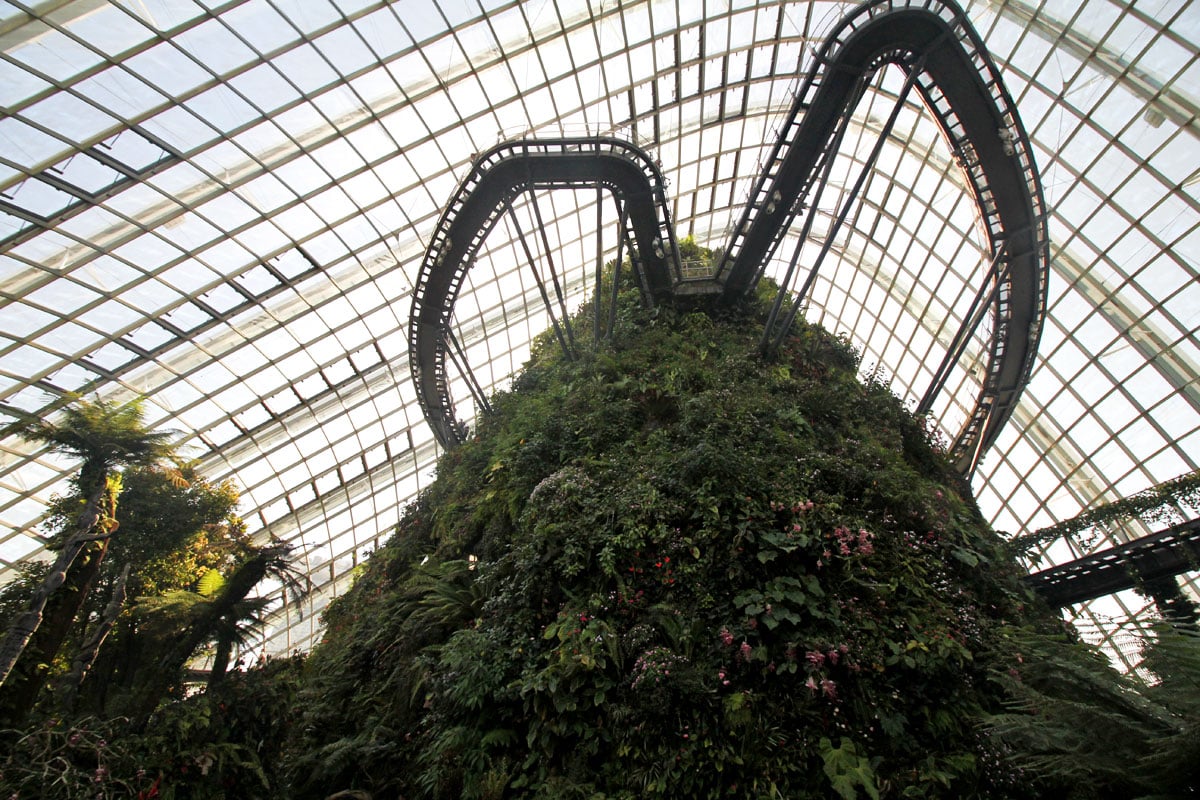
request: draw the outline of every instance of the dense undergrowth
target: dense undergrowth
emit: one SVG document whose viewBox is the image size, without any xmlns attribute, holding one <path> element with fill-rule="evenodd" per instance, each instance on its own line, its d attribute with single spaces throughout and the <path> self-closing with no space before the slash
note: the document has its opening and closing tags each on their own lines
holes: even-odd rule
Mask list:
<svg viewBox="0 0 1200 800">
<path fill-rule="evenodd" d="M 814 327 L 799 324 L 773 359 L 755 355 L 762 307 L 750 302 L 740 309 L 644 312 L 628 303 L 611 343 L 583 345 L 573 361 L 545 342 L 509 392 L 497 396 L 470 441 L 442 458 L 438 479 L 408 511 L 391 542 L 373 555 L 351 591 L 328 608 L 326 641 L 312 654 L 290 775 L 296 797 L 316 797 L 354 786 L 384 797 L 912 797 L 1021 796 L 1037 792 L 978 725 L 986 713 L 1001 710 L 1003 689 L 988 677 L 1017 665 L 1008 630 L 1048 620 L 1028 610 L 1015 567 L 915 420 L 881 382 L 858 380 L 856 355 L 846 343 Z"/>
</svg>

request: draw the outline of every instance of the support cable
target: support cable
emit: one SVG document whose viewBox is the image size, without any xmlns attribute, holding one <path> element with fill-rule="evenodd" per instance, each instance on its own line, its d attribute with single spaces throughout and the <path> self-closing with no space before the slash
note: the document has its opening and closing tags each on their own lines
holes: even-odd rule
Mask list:
<svg viewBox="0 0 1200 800">
<path fill-rule="evenodd" d="M 778 348 L 792 324 L 813 284 L 823 262 L 847 217 L 857 201 L 863 186 L 871 173 L 915 83 L 924 62 L 923 55 L 909 70 L 896 102 L 856 180 L 824 241 L 816 259 L 794 301 L 787 317 L 777 333 L 771 345 L 772 351 Z M 842 127 L 842 131 L 849 127 L 849 116 Z M 815 208 L 810 216 L 815 215 Z"/>
<path fill-rule="evenodd" d="M 446 337 L 452 346 L 448 353 L 451 359 L 467 382 L 468 388 L 479 406 L 486 412 L 491 412 L 491 406 L 481 385 L 470 368 L 464 350 L 451 329 L 446 328 Z"/>
<path fill-rule="evenodd" d="M 530 192 L 535 218 L 541 237 L 556 298 L 558 302 L 562 319 L 570 349 L 569 358 L 574 358 L 575 352 L 575 343 L 569 315 L 563 291 L 557 274 L 545 224 L 540 209 L 536 193 L 531 185 Z"/>
<path fill-rule="evenodd" d="M 559 322 L 554 313 L 553 307 L 543 281 L 537 269 L 536 260 L 529 246 L 520 223 L 510 199 L 505 196 L 503 203 L 516 231 L 527 258 L 543 301 L 564 354 L 568 360 L 573 359 L 573 354 L 568 345 Z"/>
<path fill-rule="evenodd" d="M 627 208 L 619 196 L 614 196 L 619 218 L 618 224 L 619 234 L 616 260 L 610 302 L 606 337 L 611 339 L 615 327 L 619 289 L 626 241 L 625 231 Z"/>
<path fill-rule="evenodd" d="M 805 217 L 798 243 L 790 261 L 784 278 L 780 283 L 780 290 L 775 297 L 764 328 L 764 333 L 760 343 L 760 351 L 766 353 L 768 346 L 768 339 L 776 324 L 783 300 L 793 281 L 796 267 L 803 247 L 809 236 L 816 217 L 816 209 L 828 184 L 836 156 L 849 125 L 843 125 L 835 132 L 833 140 L 826 149 L 825 160 L 810 207 L 810 213 Z M 769 257 L 763 259 L 754 284 L 760 279 L 766 267 Z M 805 198 L 802 194 L 796 201 L 796 206 L 801 208 Z M 856 88 L 855 93 L 861 91 L 862 76 L 860 76 L 860 88 Z"/>
<path fill-rule="evenodd" d="M 934 400 L 944 387 L 953 365 L 959 361 L 966 348 L 970 337 L 977 329 L 989 304 L 983 302 L 985 297 L 994 297 L 996 290 L 1009 274 L 1011 267 L 1007 265 L 1003 273 L 997 275 L 997 270 L 1000 260 L 1007 254 L 1007 241 L 997 251 L 991 261 L 983 282 L 964 318 L 964 324 L 960 326 L 932 380 L 916 409 L 916 415 L 927 414 L 930 410 Z"/>
<path fill-rule="evenodd" d="M 596 205 L 597 209 L 596 222 L 596 268 L 593 297 L 593 346 L 597 347 L 600 340 L 600 327 L 603 257 L 603 187 L 596 186 Z"/>
</svg>

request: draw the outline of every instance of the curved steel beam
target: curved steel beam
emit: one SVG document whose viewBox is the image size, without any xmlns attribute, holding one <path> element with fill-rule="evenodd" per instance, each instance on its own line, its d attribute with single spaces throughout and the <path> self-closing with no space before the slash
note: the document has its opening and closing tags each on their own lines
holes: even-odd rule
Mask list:
<svg viewBox="0 0 1200 800">
<path fill-rule="evenodd" d="M 462 440 L 466 429 L 455 417 L 446 370 L 450 324 L 459 290 L 480 246 L 516 197 L 533 190 L 595 187 L 610 190 L 623 206 L 623 237 L 628 235 L 632 243 L 630 255 L 645 300 L 651 304 L 669 300 L 679 279 L 678 252 L 664 191 L 665 183 L 658 165 L 644 150 L 626 141 L 605 137 L 507 141 L 477 156 L 466 179 L 462 182 L 441 218 L 428 248 L 414 289 L 409 328 L 410 367 L 421 407 L 442 446 L 451 446 Z"/>
<path fill-rule="evenodd" d="M 952 456 L 959 471 L 968 476 L 1011 414 L 1032 368 L 1045 314 L 1048 267 L 1048 244 L 1040 184 L 1024 128 L 981 40 L 961 10 L 947 0 L 914 0 L 911 6 L 891 0 L 878 0 L 858 6 L 835 27 L 816 55 L 816 61 L 796 97 L 768 163 L 734 232 L 716 276 L 733 298 L 753 289 L 827 163 L 835 157 L 837 139 L 866 88 L 864 78 L 887 64 L 897 64 L 911 76 L 966 173 L 987 232 L 993 256 L 993 268 L 983 267 L 993 285 L 988 298 L 994 319 L 989 368 L 974 410 L 953 445 Z"/>
</svg>

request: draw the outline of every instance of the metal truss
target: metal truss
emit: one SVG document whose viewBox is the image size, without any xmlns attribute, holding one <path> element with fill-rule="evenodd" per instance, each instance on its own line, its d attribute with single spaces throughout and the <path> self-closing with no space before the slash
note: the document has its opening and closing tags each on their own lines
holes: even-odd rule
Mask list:
<svg viewBox="0 0 1200 800">
<path fill-rule="evenodd" d="M 569 356 L 575 347 L 559 276 L 546 241 L 547 273 L 555 295 L 553 299 L 512 206 L 515 197 L 541 189 L 593 188 L 608 192 L 619 207 L 621 245 L 627 245 L 635 274 L 648 304 L 668 299 L 680 278 L 678 253 L 665 196 L 663 174 L 648 153 L 632 143 L 605 137 L 513 141 L 500 144 L 479 156 L 442 215 L 425 256 L 413 294 L 409 327 L 410 365 L 421 407 L 437 438 L 445 447 L 459 443 L 465 435 L 465 426 L 456 418 L 450 393 L 447 357 L 455 365 L 480 407 L 487 407 L 486 397 L 454 335 L 450 324 L 457 295 L 483 241 L 505 213 L 512 220 L 559 342 Z M 616 291 L 622 258 L 618 257 L 613 287 Z M 599 286 L 602 264 L 597 260 L 595 281 Z M 535 217 L 541 219 L 536 196 L 532 197 Z M 599 330 L 600 303 L 595 303 L 596 326 Z M 544 236 L 544 226 L 530 234 Z"/>
<path fill-rule="evenodd" d="M 1029 575 L 1024 581 L 1052 606 L 1059 607 L 1081 603 L 1118 592 L 1149 584 L 1200 569 L 1200 519 L 1194 519 L 1116 547 L 1109 548 L 1058 566 Z"/>
<path fill-rule="evenodd" d="M 909 92 L 914 87 L 934 115 L 967 178 L 990 245 L 992 259 L 983 269 L 978 291 L 969 314 L 918 407 L 918 413 L 926 413 L 989 307 L 993 316 L 993 332 L 985 381 L 966 425 L 955 437 L 951 454 L 960 473 L 970 475 L 1011 414 L 1032 370 L 1045 315 L 1048 271 L 1048 243 L 1042 194 L 1028 139 L 1015 107 L 982 41 L 958 6 L 945 2 L 899 3 L 882 0 L 856 7 L 826 38 L 789 112 L 783 130 L 726 249 L 716 277 L 728 287 L 747 291 L 755 285 L 793 222 L 820 198 L 841 141 L 872 74 L 887 64 L 897 64 L 907 75 L 905 86 L 874 148 L 798 292 L 794 287 L 799 252 L 810 232 L 814 215 L 809 213 L 764 334 L 764 348 L 777 346 L 800 309 L 835 236 L 851 210 Z M 790 300 L 790 309 L 780 317 L 785 300 Z"/>
</svg>

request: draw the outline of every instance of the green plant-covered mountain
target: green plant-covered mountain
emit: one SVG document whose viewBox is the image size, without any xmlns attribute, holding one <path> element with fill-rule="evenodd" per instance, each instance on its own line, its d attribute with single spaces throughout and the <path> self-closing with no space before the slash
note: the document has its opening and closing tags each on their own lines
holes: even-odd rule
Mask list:
<svg viewBox="0 0 1200 800">
<path fill-rule="evenodd" d="M 329 607 L 326 640 L 309 659 L 307 696 L 289 769 L 297 796 L 318 797 L 353 786 L 383 797 L 542 797 L 546 798 L 1020 796 L 1032 790 L 980 731 L 982 716 L 1001 707 L 1001 688 L 987 676 L 1017 664 L 1003 632 L 1032 620 L 1015 568 L 939 455 L 927 431 L 880 382 L 858 380 L 856 354 L 845 343 L 814 327 L 799 326 L 770 360 L 756 356 L 762 308 L 643 312 L 629 303 L 611 342 L 584 346 L 572 361 L 546 343 L 466 444 L 443 457 L 437 480 L 409 510 L 392 541 L 373 556 L 351 591 Z"/>
<path fill-rule="evenodd" d="M 55 798 L 137 797 L 188 800 L 450 798 L 1112 798 L 1189 796 L 1197 787 L 1200 641 L 1193 624 L 1161 625 L 1146 642 L 1144 670 L 1120 676 L 1023 591 L 1010 552 L 986 526 L 929 434 L 877 380 L 859 381 L 853 349 L 817 328 L 798 326 L 775 356 L 757 356 L 763 307 L 642 310 L 634 291 L 619 296 L 614 336 L 591 343 L 590 306 L 574 322 L 578 356 L 567 360 L 548 333 L 511 391 L 497 396 L 469 442 L 443 457 L 438 476 L 326 615 L 327 639 L 309 656 L 230 665 L 234 643 L 258 624 L 266 603 L 247 594 L 269 572 L 287 580 L 286 548 L 248 546 L 231 485 L 212 486 L 191 471 L 129 469 L 107 482 L 121 525 L 96 584 L 71 629 L 25 722 L 0 732 L 0 796 Z M 0 591 L 0 619 L 22 615 L 49 570 L 45 565 Z M 83 493 L 55 500 L 47 529 L 68 534 L 80 525 Z M 208 642 L 217 644 L 210 674 L 193 674 L 186 662 Z M 688 241 L 684 256 L 705 256 Z"/>
</svg>

